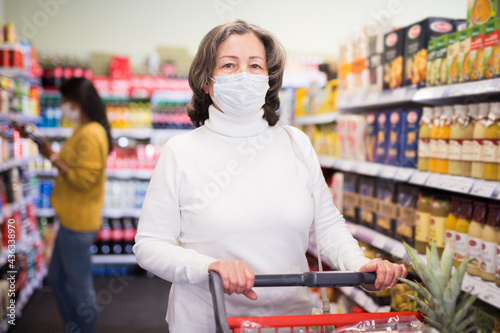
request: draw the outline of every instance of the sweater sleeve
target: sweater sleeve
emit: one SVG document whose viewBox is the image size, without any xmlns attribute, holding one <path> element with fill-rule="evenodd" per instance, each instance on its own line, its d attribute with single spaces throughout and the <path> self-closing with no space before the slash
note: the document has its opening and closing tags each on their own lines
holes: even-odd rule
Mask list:
<svg viewBox="0 0 500 333">
<path fill-rule="evenodd" d="M 332 267 L 344 271 L 359 271 L 359 268 L 370 261 L 364 254 L 360 248 L 358 242 L 354 239 L 347 226 L 343 217 L 335 206 L 331 194 L 325 181 L 317 155 L 312 146 L 308 137 L 301 131 L 294 129 L 294 136 L 304 155 L 313 183 L 313 188 L 315 212 L 315 218 L 318 234 L 319 249 L 323 258 L 325 258 Z M 311 226 L 311 243 L 316 245 L 316 240 L 314 226 Z"/>
<path fill-rule="evenodd" d="M 174 153 L 168 142 L 162 152 L 149 185 L 142 209 L 133 251 L 140 266 L 146 270 L 168 281 L 175 283 L 198 283 L 208 278 L 208 266 L 217 260 L 190 249 L 186 249 L 177 245 L 177 241 L 181 228 L 181 222 L 179 202 L 180 179 Z"/>
</svg>

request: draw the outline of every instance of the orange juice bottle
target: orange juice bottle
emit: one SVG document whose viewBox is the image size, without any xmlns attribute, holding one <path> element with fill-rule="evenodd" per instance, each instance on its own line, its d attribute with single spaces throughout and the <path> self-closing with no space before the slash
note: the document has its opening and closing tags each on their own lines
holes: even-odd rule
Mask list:
<svg viewBox="0 0 500 333">
<path fill-rule="evenodd" d="M 450 243 L 453 259 L 456 255 L 455 250 L 455 240 L 456 228 L 460 213 L 461 209 L 461 202 L 459 197 L 453 196 L 452 199 L 451 210 L 447 218 L 446 223 L 445 240 L 445 244 Z"/>
<path fill-rule="evenodd" d="M 455 240 L 454 245 L 455 257 L 454 255 L 455 263 L 455 267 L 459 267 L 461 263 L 468 255 L 468 238 L 469 226 L 472 218 L 473 212 L 473 205 L 470 199 L 463 198 L 461 201 L 461 211 L 456 225 L 455 234 Z"/>
<path fill-rule="evenodd" d="M 454 106 L 454 114 L 450 132 L 449 151 L 449 166 L 448 173 L 452 175 L 457 175 L 457 176 L 462 174 L 462 147 L 465 128 L 464 126 L 467 118 L 467 108 L 463 105 L 459 104 Z"/>
<path fill-rule="evenodd" d="M 464 127 L 464 132 L 462 144 L 462 176 L 467 177 L 471 177 L 472 164 L 473 150 L 473 135 L 475 124 L 478 116 L 479 104 L 469 104 L 468 107 L 468 113 Z"/>
<path fill-rule="evenodd" d="M 429 172 L 437 172 L 438 164 L 438 135 L 439 133 L 441 116 L 443 112 L 443 107 L 435 107 L 434 109 L 433 116 L 431 132 L 430 137 L 429 164 Z"/>
<path fill-rule="evenodd" d="M 482 237 L 483 242 L 482 251 L 482 257 L 480 268 L 480 275 L 483 280 L 495 282 L 496 271 L 500 268 L 496 266 L 496 259 L 497 253 L 496 249 L 497 245 L 497 235 L 499 231 L 500 223 L 500 205 L 497 203 L 492 203 L 488 205 L 488 216 L 486 224 L 484 227 Z"/>
<path fill-rule="evenodd" d="M 482 252 L 482 248 L 483 240 L 482 242 L 483 231 L 486 220 L 486 203 L 482 201 L 475 201 L 474 204 L 474 212 L 472 220 L 469 226 L 468 239 L 468 245 L 469 261 L 467 265 L 467 272 L 471 275 L 476 276 L 480 276 L 480 267 Z"/>
<path fill-rule="evenodd" d="M 474 127 L 473 138 L 473 154 L 472 161 L 471 176 L 475 178 L 483 178 L 484 162 L 480 159 L 482 158 L 481 153 L 486 133 L 486 126 L 488 122 L 489 108 L 489 103 L 479 103 L 479 112 L 477 120 Z"/>
<path fill-rule="evenodd" d="M 490 104 L 490 110 L 486 126 L 485 139 L 483 142 L 481 154 L 481 159 L 483 163 L 483 179 L 490 180 L 497 180 L 498 165 L 500 157 L 498 154 L 499 144 L 500 125 L 499 121 L 500 117 L 500 103 L 496 102 Z"/>
<path fill-rule="evenodd" d="M 437 152 L 438 150 L 437 169 L 438 173 L 447 174 L 449 170 L 449 142 L 454 109 L 453 110 L 453 106 L 443 106 L 443 113 L 441 116 L 441 125 L 438 132 L 438 143 Z"/>
<path fill-rule="evenodd" d="M 423 112 L 420 123 L 419 135 L 418 148 L 418 170 L 423 171 L 428 171 L 429 169 L 430 140 L 432 124 L 433 112 L 433 108 L 429 107 L 424 107 Z"/>
</svg>

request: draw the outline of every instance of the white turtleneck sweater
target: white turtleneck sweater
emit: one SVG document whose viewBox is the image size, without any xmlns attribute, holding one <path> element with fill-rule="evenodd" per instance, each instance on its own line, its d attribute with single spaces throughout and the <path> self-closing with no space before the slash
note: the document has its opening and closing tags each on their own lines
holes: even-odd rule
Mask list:
<svg viewBox="0 0 500 333">
<path fill-rule="evenodd" d="M 294 153 L 288 133 L 279 126 L 270 127 L 263 117 L 263 111 L 245 118 L 230 117 L 211 106 L 206 124 L 186 134 L 174 137 L 166 143 L 153 174 L 142 209 L 134 252 L 141 267 L 172 283 L 166 318 L 172 333 L 196 332 L 215 332 L 215 326 L 211 296 L 208 285 L 208 265 L 219 260 L 244 260 L 256 274 L 275 274 L 302 273 L 309 270 L 305 254 L 307 250 L 310 237 L 314 239 L 313 217 L 315 213 L 321 252 L 331 266 L 341 270 L 356 271 L 368 261 L 351 235 L 342 216 L 334 205 L 325 181 L 316 155 L 307 136 L 297 129 L 293 129 L 293 134 L 308 164 L 308 170 Z M 226 296 L 226 305 L 229 316 L 259 316 L 309 314 L 313 306 L 306 287 L 279 287 L 275 288 L 254 288 L 258 296 L 258 301 L 252 301 L 241 295 Z M 314 190 L 315 210 L 313 206 L 312 192 Z"/>
</svg>

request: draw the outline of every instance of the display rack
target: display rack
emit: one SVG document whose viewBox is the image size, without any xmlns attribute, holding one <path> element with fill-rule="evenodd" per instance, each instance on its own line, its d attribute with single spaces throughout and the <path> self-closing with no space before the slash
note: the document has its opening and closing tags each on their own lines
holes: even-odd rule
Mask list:
<svg viewBox="0 0 500 333">
<path fill-rule="evenodd" d="M 342 112 L 348 112 L 365 111 L 369 109 L 389 108 L 405 104 L 411 104 L 415 103 L 414 98 L 418 90 L 414 87 L 403 87 L 392 90 L 386 90 L 378 92 L 364 93 L 359 93 L 351 95 L 345 92 L 339 93 L 337 104 L 337 108 Z"/>
<path fill-rule="evenodd" d="M 422 172 L 416 169 L 402 167 L 398 167 L 375 163 L 349 160 L 320 156 L 319 158 L 321 166 L 328 168 L 333 168 L 338 170 L 360 174 L 368 176 L 378 177 L 412 184 L 427 187 L 480 197 L 497 200 L 500 200 L 500 182 L 494 181 L 487 181 L 478 179 L 440 174 L 426 172 Z"/>
<path fill-rule="evenodd" d="M 330 112 L 328 113 L 323 113 L 307 115 L 295 117 L 292 121 L 292 124 L 298 126 L 304 125 L 319 124 L 327 124 L 332 123 L 336 121 L 339 115 L 338 113 L 334 112 Z"/>
<path fill-rule="evenodd" d="M 191 130 L 177 129 L 131 129 L 112 129 L 111 132 L 113 138 L 126 137 L 136 139 L 150 139 L 156 137 L 169 138 L 173 137 L 177 135 L 184 134 Z M 41 127 L 36 130 L 43 136 L 49 138 L 66 138 L 70 137 L 73 132 L 73 128 L 66 128 L 62 127 L 56 128 L 45 128 Z"/>
<path fill-rule="evenodd" d="M 105 218 L 114 218 L 131 217 L 138 218 L 140 217 L 141 209 L 139 208 L 104 208 L 102 211 L 102 216 Z M 52 208 L 36 208 L 35 211 L 36 216 L 41 217 L 47 217 L 47 218 L 56 216 L 56 211 Z"/>
<path fill-rule="evenodd" d="M 116 255 L 110 254 L 112 255 L 93 255 L 92 258 L 92 263 L 95 264 L 115 264 L 126 265 L 128 264 L 133 265 L 137 264 L 137 261 L 134 254 L 126 255 Z"/>
<path fill-rule="evenodd" d="M 153 174 L 154 170 L 152 169 L 107 169 L 106 174 L 108 178 L 121 179 L 133 179 L 146 180 L 150 180 Z M 35 171 L 34 174 L 37 177 L 55 177 L 58 173 L 56 169 L 52 169 L 47 171 Z"/>
</svg>

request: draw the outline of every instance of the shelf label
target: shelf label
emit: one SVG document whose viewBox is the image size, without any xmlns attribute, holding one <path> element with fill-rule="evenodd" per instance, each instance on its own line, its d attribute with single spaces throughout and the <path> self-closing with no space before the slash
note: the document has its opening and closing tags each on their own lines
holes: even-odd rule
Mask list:
<svg viewBox="0 0 500 333">
<path fill-rule="evenodd" d="M 496 182 L 490 182 L 486 181 L 476 180 L 471 191 L 471 194 L 478 196 L 487 197 L 491 197 L 498 183 Z"/>
<path fill-rule="evenodd" d="M 367 167 L 367 172 L 364 174 L 371 176 L 376 176 L 379 174 L 381 167 L 381 165 L 380 164 L 372 163 L 366 163 Z"/>
<path fill-rule="evenodd" d="M 449 189 L 456 192 L 463 193 L 465 194 L 469 192 L 474 182 L 474 180 L 469 178 L 461 177 L 455 177 L 451 176 L 450 184 Z"/>
<path fill-rule="evenodd" d="M 400 101 L 405 99 L 406 95 L 406 88 L 398 88 L 393 91 L 392 97 L 394 101 Z"/>
<path fill-rule="evenodd" d="M 385 245 L 387 241 L 387 238 L 384 236 L 380 234 L 377 234 L 373 239 L 371 243 L 371 245 L 372 245 L 377 248 L 383 250 Z"/>
<path fill-rule="evenodd" d="M 341 169 L 344 171 L 349 172 L 351 172 L 353 168 L 353 161 L 347 160 L 341 160 L 343 161 L 338 161 L 340 162 L 339 167 Z"/>
<path fill-rule="evenodd" d="M 415 171 L 410 178 L 409 182 L 416 185 L 424 185 L 426 182 L 430 174 L 427 172 L 425 172 Z"/>
<path fill-rule="evenodd" d="M 392 248 L 390 252 L 391 254 L 392 255 L 398 258 L 402 259 L 404 258 L 406 254 L 406 250 L 403 244 L 399 243 L 396 243 Z"/>
<path fill-rule="evenodd" d="M 426 185 L 427 186 L 436 188 L 440 188 L 442 179 L 441 179 L 443 175 L 433 174 L 431 174 L 427 180 Z"/>
<path fill-rule="evenodd" d="M 381 168 L 380 177 L 389 179 L 393 179 L 397 171 L 397 168 L 393 166 L 385 166 Z"/>
<path fill-rule="evenodd" d="M 408 181 L 412 175 L 415 171 L 414 169 L 401 167 L 399 168 L 398 168 L 394 177 L 395 180 L 402 181 Z"/>
<path fill-rule="evenodd" d="M 379 93 L 374 92 L 369 94 L 367 99 L 368 103 L 368 105 L 373 105 L 377 103 L 379 97 Z"/>
</svg>

